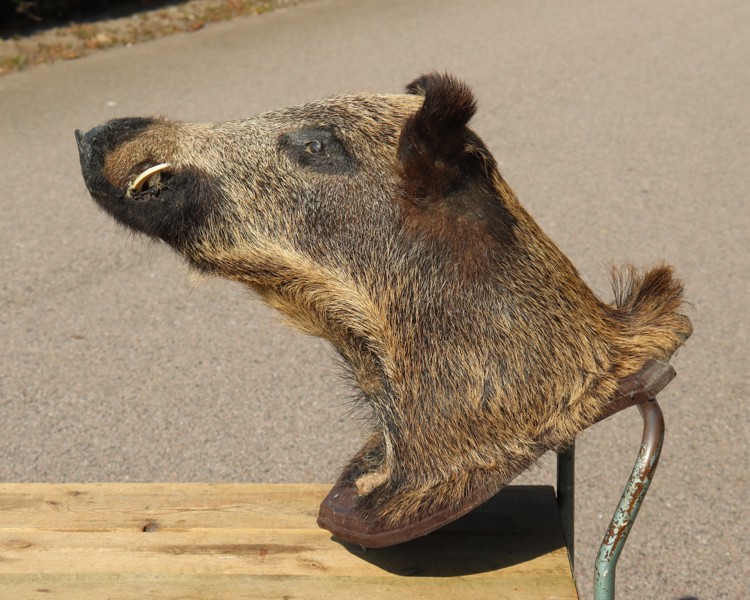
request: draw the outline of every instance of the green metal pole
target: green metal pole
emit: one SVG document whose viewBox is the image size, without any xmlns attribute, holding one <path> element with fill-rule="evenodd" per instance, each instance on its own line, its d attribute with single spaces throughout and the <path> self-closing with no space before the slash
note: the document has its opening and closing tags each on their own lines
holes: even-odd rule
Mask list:
<svg viewBox="0 0 750 600">
<path fill-rule="evenodd" d="M 574 494 L 575 482 L 575 441 L 557 456 L 557 482 L 556 489 L 558 510 L 560 515 L 563 531 L 565 538 L 571 569 L 574 573 L 574 530 L 575 520 L 574 516 L 575 510 Z"/>
<path fill-rule="evenodd" d="M 615 572 L 618 560 L 643 500 L 648 490 L 658 463 L 663 441 L 665 428 L 663 415 L 657 401 L 654 399 L 638 405 L 645 425 L 639 454 L 618 506 L 602 542 L 595 564 L 594 600 L 613 600 L 615 596 Z"/>
</svg>

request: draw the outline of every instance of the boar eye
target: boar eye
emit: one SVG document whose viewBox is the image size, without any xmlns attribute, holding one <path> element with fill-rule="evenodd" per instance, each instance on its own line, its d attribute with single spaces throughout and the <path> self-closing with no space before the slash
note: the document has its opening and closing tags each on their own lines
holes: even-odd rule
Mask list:
<svg viewBox="0 0 750 600">
<path fill-rule="evenodd" d="M 317 154 L 323 151 L 323 146 L 321 142 L 317 140 L 313 140 L 306 144 L 306 151 L 311 154 Z"/>
<path fill-rule="evenodd" d="M 278 139 L 278 147 L 280 151 L 306 169 L 322 173 L 340 175 L 353 172 L 358 165 L 334 130 L 326 128 L 307 128 L 284 132 Z"/>
</svg>

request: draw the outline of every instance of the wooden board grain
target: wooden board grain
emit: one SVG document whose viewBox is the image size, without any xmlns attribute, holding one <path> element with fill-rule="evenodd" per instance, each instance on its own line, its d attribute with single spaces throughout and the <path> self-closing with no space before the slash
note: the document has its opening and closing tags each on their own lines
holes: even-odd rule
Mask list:
<svg viewBox="0 0 750 600">
<path fill-rule="evenodd" d="M 316 520 L 319 505 L 330 486 L 315 484 L 170 484 L 148 483 L 122 484 L 4 484 L 0 483 L 0 527 L 37 528 L 41 530 L 81 530 L 92 531 L 139 530 L 149 523 L 157 523 L 163 530 L 273 528 L 317 529 Z"/>
<path fill-rule="evenodd" d="M 577 598 L 556 514 L 552 487 L 511 487 L 481 509 L 447 529 L 399 546 L 373 551 L 338 543 L 314 524 L 318 504 L 327 492 L 327 485 L 253 484 L 0 484 L 0 598 L 102 599 L 149 598 L 400 598 Z"/>
</svg>

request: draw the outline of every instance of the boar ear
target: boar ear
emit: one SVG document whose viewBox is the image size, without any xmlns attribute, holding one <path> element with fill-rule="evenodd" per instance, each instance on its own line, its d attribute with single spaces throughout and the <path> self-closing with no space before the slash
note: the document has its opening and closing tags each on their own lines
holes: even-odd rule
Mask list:
<svg viewBox="0 0 750 600">
<path fill-rule="evenodd" d="M 423 104 L 406 122 L 401 133 L 398 151 L 398 159 L 408 191 L 416 198 L 424 199 L 442 196 L 461 176 L 467 162 L 467 142 L 474 137 L 466 126 L 476 111 L 476 101 L 471 91 L 465 84 L 446 74 L 431 73 L 417 79 L 406 87 L 407 93 L 424 96 Z"/>
</svg>

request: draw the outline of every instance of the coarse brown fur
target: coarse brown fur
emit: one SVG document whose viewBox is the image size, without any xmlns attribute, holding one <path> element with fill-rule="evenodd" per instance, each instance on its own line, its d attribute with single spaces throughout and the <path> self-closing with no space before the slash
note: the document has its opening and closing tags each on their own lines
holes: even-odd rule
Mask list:
<svg viewBox="0 0 750 600">
<path fill-rule="evenodd" d="M 571 264 L 520 205 L 484 144 L 467 126 L 477 107 L 467 86 L 446 75 L 430 74 L 411 83 L 405 95 L 364 94 L 341 96 L 217 125 L 179 123 L 163 119 L 116 120 L 93 130 L 79 140 L 84 175 L 94 198 L 122 223 L 168 243 L 198 269 L 245 283 L 301 330 L 327 339 L 343 357 L 372 416 L 372 437 L 344 471 L 358 489 L 360 505 L 386 523 L 398 523 L 418 513 L 452 506 L 481 488 L 506 483 L 546 451 L 564 447 L 602 415 L 621 378 L 639 370 L 649 358 L 667 359 L 690 334 L 690 322 L 680 314 L 683 288 L 666 265 L 642 273 L 628 267 L 615 272 L 616 302 L 608 306 L 594 295 Z M 145 167 L 170 162 L 162 182 L 127 196 L 126 186 Z"/>
</svg>

